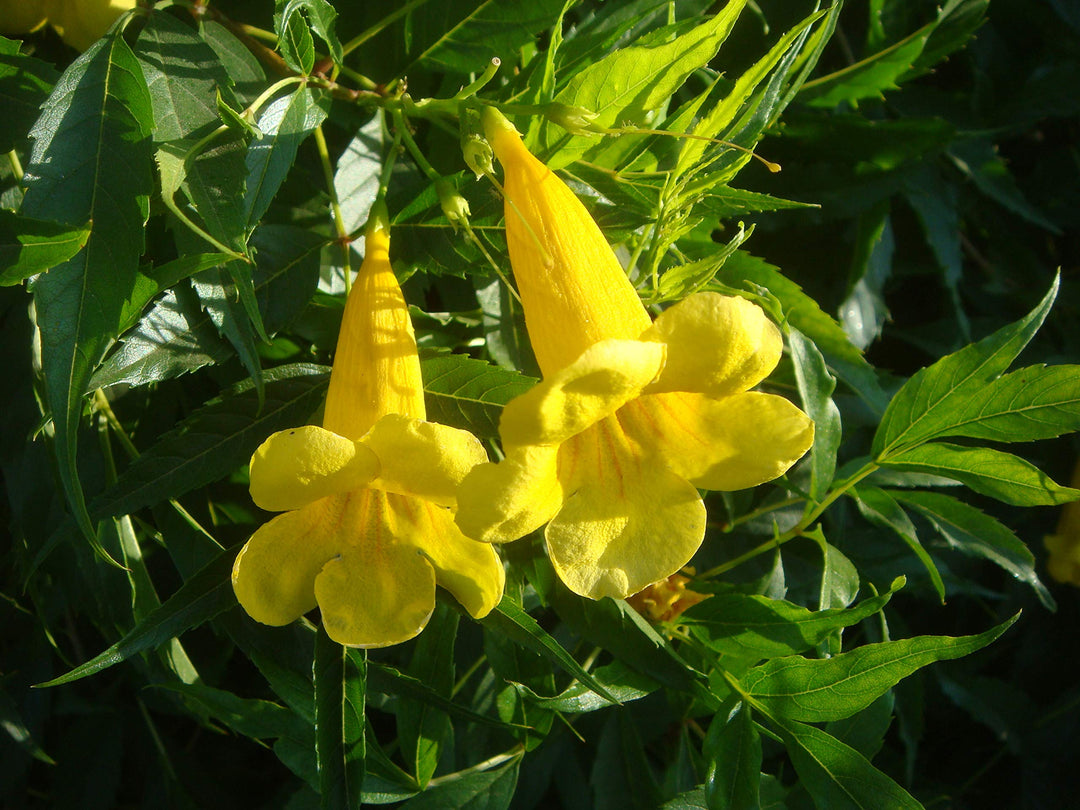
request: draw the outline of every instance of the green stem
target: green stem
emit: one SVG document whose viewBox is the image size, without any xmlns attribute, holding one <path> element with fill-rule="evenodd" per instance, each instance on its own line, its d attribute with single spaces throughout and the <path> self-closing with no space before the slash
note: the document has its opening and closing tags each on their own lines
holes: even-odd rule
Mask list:
<svg viewBox="0 0 1080 810">
<path fill-rule="evenodd" d="M 452 100 L 460 102 L 472 97 L 491 81 L 497 72 L 501 64 L 501 60 L 497 57 L 492 57 L 488 65 L 483 72 L 480 77 L 455 94 Z"/>
<path fill-rule="evenodd" d="M 315 141 L 327 188 L 329 194 L 337 239 L 342 251 L 342 264 L 347 296 L 351 286 L 350 245 L 349 235 L 345 225 L 334 180 L 334 173 L 322 127 L 320 124 L 314 131 Z"/>
<path fill-rule="evenodd" d="M 524 746 L 519 744 L 509 750 L 467 768 L 439 777 L 435 777 L 428 782 L 429 789 L 439 784 L 457 781 L 469 775 L 490 770 L 508 761 L 519 758 L 524 754 Z"/>
<path fill-rule="evenodd" d="M 24 171 L 17 153 L 14 149 L 7 153 L 8 160 L 17 184 L 21 185 L 24 175 Z"/>
</svg>

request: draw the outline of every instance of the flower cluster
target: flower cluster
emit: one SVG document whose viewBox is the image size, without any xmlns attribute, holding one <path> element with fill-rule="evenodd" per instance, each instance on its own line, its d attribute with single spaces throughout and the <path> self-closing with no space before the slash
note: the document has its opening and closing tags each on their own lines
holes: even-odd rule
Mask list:
<svg viewBox="0 0 1080 810">
<path fill-rule="evenodd" d="M 365 647 L 395 644 L 419 633 L 433 608 L 435 584 L 448 588 L 475 618 L 487 614 L 501 598 L 504 572 L 491 544 L 509 542 L 543 527 L 548 555 L 558 576 L 572 591 L 590 598 L 626 598 L 673 576 L 677 594 L 656 609 L 684 600 L 685 581 L 678 575 L 704 540 L 706 511 L 699 489 L 730 491 L 752 487 L 783 475 L 813 444 L 814 423 L 783 397 L 751 390 L 773 371 L 782 353 L 782 334 L 759 307 L 744 299 L 709 292 L 694 294 L 652 319 L 598 227 L 569 188 L 527 150 L 513 126 L 490 106 L 482 115 L 486 138 L 503 168 L 507 244 L 531 342 L 544 379 L 505 407 L 499 427 L 505 458 L 491 464 L 477 441 L 465 432 L 425 422 L 423 392 L 411 323 L 390 265 L 386 227 L 378 213 L 368 227 L 367 256 L 347 304 L 321 428 L 309 426 L 274 434 L 258 449 L 251 462 L 251 496 L 263 508 L 285 512 L 258 530 L 236 560 L 233 581 L 240 602 L 252 617 L 272 625 L 290 622 L 318 604 L 328 634 L 341 643 Z"/>
</svg>

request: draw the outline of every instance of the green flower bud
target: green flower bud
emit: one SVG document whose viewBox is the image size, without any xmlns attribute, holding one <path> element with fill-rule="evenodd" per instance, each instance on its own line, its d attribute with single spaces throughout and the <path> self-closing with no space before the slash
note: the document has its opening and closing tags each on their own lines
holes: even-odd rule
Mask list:
<svg viewBox="0 0 1080 810">
<path fill-rule="evenodd" d="M 467 227 L 471 211 L 468 202 L 447 178 L 439 178 L 435 184 L 442 210 L 455 232 L 461 227 Z"/>
</svg>

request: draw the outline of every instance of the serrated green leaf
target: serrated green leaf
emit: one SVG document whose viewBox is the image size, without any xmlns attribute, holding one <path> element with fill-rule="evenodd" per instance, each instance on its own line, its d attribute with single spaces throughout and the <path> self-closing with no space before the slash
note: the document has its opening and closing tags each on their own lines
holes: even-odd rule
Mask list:
<svg viewBox="0 0 1080 810">
<path fill-rule="evenodd" d="M 38 685 L 48 687 L 69 683 L 94 674 L 139 654 L 156 648 L 188 630 L 200 625 L 236 604 L 236 598 L 232 590 L 230 576 L 234 559 L 239 548 L 224 549 L 219 556 L 184 583 L 171 597 L 139 623 L 118 642 L 90 660 L 59 677 Z"/>
<path fill-rule="evenodd" d="M 503 405 L 530 389 L 536 381 L 519 373 L 461 355 L 453 354 L 422 359 L 421 364 L 429 420 L 468 430 L 480 438 L 495 438 L 498 434 L 498 422 Z"/>
<path fill-rule="evenodd" d="M 278 40 L 278 49 L 283 59 L 290 68 L 302 75 L 310 75 L 315 63 L 315 53 L 314 40 L 308 23 L 301 11 L 301 4 L 291 1 L 287 4 L 288 14 L 280 13 L 274 16 L 275 30 Z"/>
<path fill-rule="evenodd" d="M 230 78 L 217 53 L 197 32 L 168 13 L 152 10 L 136 41 L 136 53 L 142 66 L 154 111 L 154 139 L 159 143 L 183 139 L 200 129 L 218 121 L 215 99 L 217 92 L 229 92 Z"/>
<path fill-rule="evenodd" d="M 202 37 L 218 56 L 221 63 L 225 68 L 237 94 L 246 103 L 252 101 L 266 88 L 267 82 L 265 73 L 256 57 L 252 53 L 235 35 L 224 26 L 216 22 L 203 20 L 199 31 Z"/>
<path fill-rule="evenodd" d="M 740 245 L 752 235 L 754 228 L 744 229 L 740 223 L 739 230 L 729 242 L 712 256 L 668 269 L 661 276 L 656 295 L 656 302 L 672 301 L 679 300 L 704 288 L 716 277 L 729 257 L 733 255 Z"/>
<path fill-rule="evenodd" d="M 259 118 L 258 125 L 263 137 L 252 143 L 246 154 L 246 193 L 242 195 L 244 216 L 248 231 L 252 231 L 265 214 L 294 162 L 300 145 L 325 119 L 328 113 L 329 101 L 325 94 L 303 86 L 294 93 L 276 100 L 267 106 Z"/>
<path fill-rule="evenodd" d="M 823 722 L 842 719 L 864 709 L 900 681 L 919 669 L 936 661 L 956 659 L 970 654 L 990 644 L 1009 628 L 1020 615 L 1016 615 L 982 634 L 954 638 L 946 636 L 921 636 L 908 639 L 865 645 L 827 659 L 811 659 L 795 656 L 773 659 L 748 671 L 741 679 L 743 689 L 768 716 L 784 721 Z"/>
<path fill-rule="evenodd" d="M 728 716 L 714 715 L 704 742 L 704 755 L 708 763 L 705 786 L 705 797 L 709 810 L 755 810 L 760 807 L 760 781 L 762 758 L 761 740 L 753 721 L 750 710 L 745 703 L 740 703 Z"/>
<path fill-rule="evenodd" d="M 330 639 L 321 627 L 316 637 L 313 671 L 315 706 L 315 736 L 321 810 L 348 810 L 361 806 L 365 769 L 365 743 L 366 721 L 365 715 L 367 658 L 366 651 L 348 649 Z"/>
<path fill-rule="evenodd" d="M 297 364 L 279 367 L 267 372 L 266 396 L 261 409 L 257 393 L 249 388 L 229 392 L 196 411 L 147 450 L 120 475 L 116 484 L 92 502 L 91 511 L 97 517 L 130 513 L 140 508 L 173 498 L 219 479 L 246 463 L 259 444 L 274 431 L 305 423 L 321 404 L 329 376 L 322 367 Z"/>
<path fill-rule="evenodd" d="M 923 810 L 923 806 L 891 779 L 872 765 L 862 754 L 823 731 L 812 726 L 789 721 L 782 724 L 784 741 L 801 782 L 810 794 L 818 808 L 832 810 Z"/>
<path fill-rule="evenodd" d="M 76 440 L 82 400 L 92 373 L 123 321 L 124 303 L 137 283 L 139 258 L 143 248 L 143 225 L 148 215 L 149 195 L 153 186 L 150 149 L 152 109 L 140 66 L 123 38 L 116 34 L 99 40 L 70 66 L 57 84 L 31 134 L 35 142 L 24 181 L 27 189 L 21 210 L 25 216 L 79 226 L 92 221 L 92 229 L 85 248 L 73 258 L 39 277 L 33 289 L 41 338 L 41 358 L 48 401 L 55 428 L 55 448 L 61 480 L 84 536 L 96 537 L 87 516 L 76 464 Z"/>
<path fill-rule="evenodd" d="M 311 31 L 318 35 L 327 46 L 335 64 L 341 64 L 344 58 L 342 47 L 335 32 L 335 25 L 338 14 L 332 5 L 325 0 L 288 0 L 284 5 L 284 9 L 279 12 L 283 22 L 287 25 L 293 18 L 300 17 L 302 11 L 307 17 Z M 278 28 L 278 22 L 275 18 L 275 27 Z M 282 3 L 278 2 L 279 9 Z"/>
<path fill-rule="evenodd" d="M 962 446 L 941 442 L 931 442 L 891 455 L 882 465 L 892 468 L 946 477 L 959 481 L 975 491 L 1012 505 L 1023 506 L 1039 506 L 1058 505 L 1080 499 L 1080 490 L 1060 486 L 1038 468 L 1017 456 L 990 448 Z"/>
<path fill-rule="evenodd" d="M 1050 290 L 1032 312 L 1022 319 L 973 344 L 943 358 L 934 364 L 917 372 L 891 400 L 874 437 L 872 452 L 879 461 L 887 459 L 889 455 L 937 436 L 948 435 L 948 430 L 956 421 L 958 412 L 963 412 L 967 398 L 974 396 L 1000 376 L 1039 329 L 1056 296 L 1059 282 L 1056 277 Z"/>
<path fill-rule="evenodd" d="M 210 320 L 219 333 L 232 345 L 262 398 L 265 380 L 258 351 L 259 337 L 230 273 L 223 267 L 209 269 L 192 280 L 192 285 Z"/>
<path fill-rule="evenodd" d="M 0 286 L 15 285 L 32 276 L 60 265 L 73 257 L 85 246 L 91 231 L 89 225 L 73 228 L 67 225 L 20 216 L 13 212 L 0 209 Z"/>
<path fill-rule="evenodd" d="M 20 53 L 0 53 L 0 104 L 5 112 L 0 122 L 0 153 L 9 152 L 22 143 L 28 131 L 40 115 L 42 105 L 51 93 L 59 75 L 51 64 Z"/>
<path fill-rule="evenodd" d="M 688 625 L 693 635 L 714 651 L 737 658 L 755 659 L 788 656 L 814 648 L 837 630 L 853 625 L 879 612 L 905 583 L 901 576 L 884 594 L 865 599 L 853 608 L 835 608 L 813 611 L 792 603 L 756 595 L 729 593 L 715 594 L 688 609 L 680 618 L 680 622 Z"/>
<path fill-rule="evenodd" d="M 876 487 L 865 485 L 861 485 L 851 491 L 861 513 L 872 522 L 892 530 L 904 541 L 922 563 L 928 574 L 941 602 L 945 602 L 945 587 L 940 573 L 931 556 L 919 540 L 917 530 L 907 514 L 889 493 Z"/>
<path fill-rule="evenodd" d="M 939 11 L 930 39 L 912 69 L 913 74 L 924 73 L 951 53 L 965 46 L 982 23 L 989 5 L 989 0 L 949 0 Z"/>
<path fill-rule="evenodd" d="M 730 0 L 717 15 L 672 40 L 666 36 L 653 34 L 633 44 L 620 48 L 575 74 L 554 98 L 555 102 L 585 109 L 596 114 L 595 127 L 608 128 L 626 123 L 639 124 L 645 120 L 645 116 L 674 93 L 690 73 L 704 65 L 715 55 L 741 13 L 746 0 Z M 545 130 L 546 136 L 539 145 L 540 151 L 558 150 L 548 163 L 554 169 L 567 165 L 590 148 L 594 142 L 583 137 L 568 141 L 563 130 L 552 126 Z"/>
<path fill-rule="evenodd" d="M 220 244 L 239 255 L 247 255 L 246 241 L 248 233 L 245 202 L 246 176 L 245 160 L 249 151 L 246 134 L 229 130 L 213 140 L 206 146 L 185 154 L 180 187 L 191 201 L 206 232 Z"/>
<path fill-rule="evenodd" d="M 1054 600 L 1036 574 L 1034 557 L 1026 545 L 1007 527 L 991 516 L 968 504 L 941 493 L 915 491 L 890 491 L 891 495 L 899 501 L 911 506 L 928 519 L 950 546 L 971 555 L 990 560 L 1035 590 L 1041 602 L 1049 608 L 1053 608 Z"/>
</svg>

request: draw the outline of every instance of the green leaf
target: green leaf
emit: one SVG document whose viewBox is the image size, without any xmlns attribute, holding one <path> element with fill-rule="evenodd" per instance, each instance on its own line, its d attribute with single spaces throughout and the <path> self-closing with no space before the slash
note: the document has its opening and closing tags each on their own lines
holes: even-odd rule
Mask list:
<svg viewBox="0 0 1080 810">
<path fill-rule="evenodd" d="M 206 271 L 192 281 L 192 285 L 215 328 L 232 345 L 253 382 L 260 397 L 263 395 L 265 380 L 258 351 L 259 336 L 244 304 L 241 299 L 241 295 L 229 272 L 223 266 Z"/>
<path fill-rule="evenodd" d="M 262 441 L 273 432 L 305 423 L 321 404 L 329 376 L 324 367 L 296 364 L 276 368 L 268 372 L 265 399 L 261 407 L 257 393 L 249 386 L 239 386 L 194 412 L 147 450 L 120 475 L 118 481 L 90 504 L 96 517 L 130 513 L 140 508 L 173 498 L 222 478 L 246 463 Z"/>
<path fill-rule="evenodd" d="M 206 232 L 217 241 L 216 247 L 223 246 L 239 255 L 246 255 L 246 243 L 248 233 L 245 202 L 246 176 L 245 160 L 248 153 L 248 137 L 244 134 L 230 130 L 212 140 L 205 148 L 201 146 L 193 153 L 185 151 L 181 187 L 192 203 Z M 176 143 L 188 148 L 188 141 Z"/>
<path fill-rule="evenodd" d="M 67 69 L 55 88 L 31 134 L 35 142 L 24 181 L 27 189 L 21 210 L 24 216 L 80 226 L 92 221 L 92 229 L 85 248 L 73 258 L 39 277 L 33 289 L 41 338 L 41 358 L 45 388 L 55 429 L 55 447 L 60 477 L 83 534 L 89 539 L 96 535 L 89 522 L 76 466 L 76 440 L 84 393 L 94 369 L 123 322 L 124 303 L 135 288 L 153 179 L 149 137 L 153 124 L 151 103 L 138 63 L 124 39 L 116 35 L 99 40 Z"/>
<path fill-rule="evenodd" d="M 371 661 L 368 666 L 368 693 L 379 693 L 399 698 L 403 697 L 425 705 L 444 713 L 474 724 L 502 729 L 513 728 L 515 724 L 509 724 L 476 712 L 455 702 L 441 694 L 426 683 L 403 673 L 391 666 Z"/>
<path fill-rule="evenodd" d="M 632 670 L 618 660 L 600 667 L 590 673 L 597 683 L 602 684 L 607 694 L 612 695 L 619 703 L 614 703 L 592 690 L 580 681 L 576 681 L 555 697 L 542 697 L 523 685 L 518 688 L 539 708 L 562 713 L 587 713 L 610 706 L 624 704 L 641 698 L 657 690 L 658 685 L 653 679 Z"/>
<path fill-rule="evenodd" d="M 315 61 L 315 53 L 314 40 L 308 23 L 301 11 L 302 4 L 294 0 L 289 0 L 286 6 L 285 0 L 278 0 L 279 7 L 285 4 L 285 13 L 279 12 L 274 14 L 275 33 L 278 39 L 278 49 L 287 65 L 293 70 L 305 76 L 311 74 Z"/>
<path fill-rule="evenodd" d="M 708 763 L 705 786 L 705 796 L 709 810 L 755 810 L 760 807 L 760 776 L 762 760 L 761 740 L 753 721 L 750 710 L 745 703 L 740 703 L 725 718 L 720 712 L 713 716 L 705 739 L 703 753 Z"/>
<path fill-rule="evenodd" d="M 661 276 L 655 298 L 655 302 L 676 301 L 702 289 L 714 279 L 730 256 L 732 256 L 740 245 L 752 235 L 754 228 L 745 229 L 740 222 L 738 233 L 723 247 L 710 256 L 696 261 L 670 268 Z"/>
<path fill-rule="evenodd" d="M 238 95 L 245 103 L 253 100 L 267 87 L 267 78 L 258 60 L 247 47 L 230 30 L 216 22 L 203 20 L 200 31 L 202 37 L 215 52 L 228 74 Z"/>
<path fill-rule="evenodd" d="M 418 70 L 465 75 L 481 73 L 494 56 L 508 66 L 515 63 L 520 48 L 533 42 L 538 33 L 548 30 L 564 5 L 564 0 L 535 0 L 529 3 L 521 3 L 516 0 L 444 0 L 428 5 L 411 19 L 412 36 L 416 44 L 414 50 L 423 48 L 399 75 L 409 75 Z"/>
<path fill-rule="evenodd" d="M 1056 278 L 1047 295 L 1027 316 L 981 340 L 943 358 L 934 364 L 917 372 L 891 400 L 874 437 L 872 452 L 879 462 L 900 450 L 948 433 L 957 422 L 957 414 L 964 412 L 965 401 L 996 380 L 1012 362 L 1041 326 L 1056 296 L 1059 282 Z"/>
<path fill-rule="evenodd" d="M 55 761 L 36 743 L 22 718 L 19 706 L 5 690 L 0 689 L 0 728 L 28 755 L 41 762 L 51 765 L 56 765 Z"/>
<path fill-rule="evenodd" d="M 800 101 L 816 107 L 831 108 L 843 103 L 852 103 L 869 98 L 880 98 L 884 91 L 898 88 L 897 81 L 908 74 L 921 53 L 934 27 L 931 23 L 888 47 L 843 69 L 807 82 L 803 87 L 799 96 Z"/>
<path fill-rule="evenodd" d="M 1041 506 L 1058 505 L 1080 499 L 1080 490 L 1060 486 L 1038 468 L 1017 456 L 989 448 L 964 446 L 932 441 L 889 456 L 883 465 L 890 468 L 941 476 L 961 482 L 975 491 L 1012 505 L 1023 506 Z"/>
<path fill-rule="evenodd" d="M 225 690 L 211 687 L 201 683 L 185 684 L 163 684 L 158 687 L 181 694 L 197 713 L 216 719 L 238 733 L 256 739 L 291 738 L 298 741 L 308 740 L 310 726 L 307 720 L 289 709 L 269 701 L 241 697 Z"/>
<path fill-rule="evenodd" d="M 680 87 L 689 74 L 705 65 L 717 52 L 741 13 L 746 0 L 731 0 L 720 12 L 707 21 L 672 39 L 662 30 L 618 49 L 576 73 L 554 98 L 557 103 L 584 108 L 596 114 L 595 126 L 606 129 L 625 122 L 636 124 L 645 122 L 647 114 L 662 104 Z M 567 165 L 590 148 L 594 142 L 585 138 L 568 139 L 563 130 L 552 125 L 545 129 L 546 137 L 539 146 L 541 151 L 558 150 L 548 162 L 553 170 Z"/>
<path fill-rule="evenodd" d="M 817 808 L 832 810 L 922 810 L 922 805 L 891 779 L 873 766 L 862 754 L 823 731 L 812 726 L 789 721 L 782 724 L 782 735 L 801 783 L 811 795 Z"/>
<path fill-rule="evenodd" d="M 367 660 L 366 651 L 348 649 L 330 639 L 321 626 L 316 637 L 313 670 L 315 709 L 316 754 L 322 810 L 348 810 L 361 806 L 365 771 L 365 744 L 366 722 L 365 711 Z"/>
<path fill-rule="evenodd" d="M 933 662 L 963 657 L 987 646 L 1008 629 L 1019 618 L 1018 614 L 982 634 L 955 638 L 946 636 L 921 636 L 908 639 L 865 645 L 827 659 L 808 659 L 798 656 L 773 659 L 748 671 L 741 679 L 743 688 L 761 710 L 776 719 L 817 722 L 843 719 L 865 708 L 900 681 L 919 669 Z"/>
<path fill-rule="evenodd" d="M 832 398 L 836 385 L 836 380 L 828 371 L 824 358 L 815 345 L 796 329 L 791 329 L 787 335 L 792 356 L 798 388 L 804 411 L 815 424 L 814 441 L 811 451 L 811 480 L 809 494 L 816 502 L 821 502 L 831 485 L 835 474 L 837 453 L 840 447 L 842 431 L 840 413 Z"/>
<path fill-rule="evenodd" d="M 913 68 L 913 73 L 919 74 L 927 71 L 951 53 L 965 46 L 982 23 L 991 0 L 950 0 L 939 11 L 930 39 Z"/>
<path fill-rule="evenodd" d="M 660 801 L 660 792 L 637 727 L 627 712 L 613 712 L 608 714 L 595 746 L 596 752 L 589 778 L 595 810 L 653 810 Z"/>
<path fill-rule="evenodd" d="M 1006 162 L 998 153 L 997 146 L 988 138 L 970 138 L 957 141 L 949 150 L 948 155 L 956 167 L 971 181 L 980 192 L 1016 215 L 1054 234 L 1061 234 L 1061 229 L 1027 199 L 1019 187 Z"/>
<path fill-rule="evenodd" d="M 217 53 L 196 31 L 170 14 L 155 10 L 150 13 L 136 43 L 136 51 L 146 79 L 154 112 L 154 140 L 159 143 L 180 140 L 207 126 L 219 122 L 214 96 L 223 89 L 228 94 L 231 80 Z"/>
<path fill-rule="evenodd" d="M 277 99 L 265 108 L 258 121 L 263 137 L 253 142 L 247 152 L 246 160 L 247 182 L 243 199 L 244 217 L 248 231 L 252 231 L 265 214 L 294 162 L 300 145 L 326 118 L 329 108 L 329 98 L 305 86 L 288 96 Z"/>
<path fill-rule="evenodd" d="M 945 587 L 940 573 L 932 557 L 919 540 L 916 528 L 907 514 L 889 493 L 879 488 L 863 484 L 850 491 L 855 499 L 861 514 L 873 523 L 890 529 L 901 538 L 918 558 L 926 570 L 941 602 L 945 603 Z"/>
<path fill-rule="evenodd" d="M 325 0 L 287 0 L 283 8 L 275 16 L 275 30 L 280 34 L 281 26 L 278 19 L 278 14 L 285 27 L 291 25 L 293 20 L 301 18 L 301 12 L 306 15 L 311 30 L 320 37 L 327 46 L 335 64 L 340 65 L 344 58 L 342 47 L 335 32 L 335 25 L 338 14 L 332 5 Z M 284 4 L 279 1 L 278 9 Z M 309 67 L 304 73 L 311 72 Z"/>
<path fill-rule="evenodd" d="M 199 626 L 236 604 L 236 598 L 232 590 L 230 576 L 234 559 L 239 547 L 223 550 L 217 558 L 184 583 L 171 597 L 139 623 L 118 642 L 90 660 L 59 677 L 38 685 L 48 687 L 69 683 L 94 674 L 139 654 L 156 648 L 188 630 Z"/>
<path fill-rule="evenodd" d="M 62 264 L 73 257 L 85 246 L 91 231 L 89 225 L 73 228 L 67 225 L 25 217 L 0 208 L 0 286 L 15 285 L 32 276 Z"/>
<path fill-rule="evenodd" d="M 756 595 L 733 593 L 717 593 L 688 609 L 679 619 L 689 627 L 693 635 L 717 653 L 752 660 L 792 655 L 814 648 L 837 630 L 853 625 L 879 612 L 906 582 L 900 576 L 886 593 L 864 600 L 852 609 L 836 608 L 813 611 L 789 602 Z"/>
<path fill-rule="evenodd" d="M 1041 602 L 1049 608 L 1053 608 L 1054 600 L 1037 576 L 1034 557 L 1026 545 L 1007 527 L 975 507 L 944 494 L 918 491 L 889 491 L 897 500 L 912 507 L 929 520 L 951 547 L 968 554 L 990 560 L 1035 590 Z"/>
<path fill-rule="evenodd" d="M 49 96 L 59 76 L 54 66 L 44 61 L 15 52 L 0 54 L 0 106 L 5 111 L 0 123 L 0 153 L 6 153 L 21 145 L 28 131 L 40 115 L 42 105 Z"/>
<path fill-rule="evenodd" d="M 508 808 L 514 795 L 521 758 L 515 755 L 504 767 L 480 771 L 464 771 L 448 775 L 435 786 L 414 797 L 401 806 L 399 810 L 445 810 L 450 807 L 459 810 L 504 810 Z"/>
<path fill-rule="evenodd" d="M 421 788 L 426 787 L 437 766 L 444 746 L 453 732 L 448 715 L 425 701 L 402 700 L 397 711 L 398 725 L 398 738 L 407 763 L 413 766 L 413 772 Z M 449 699 L 454 686 L 454 651 L 460 614 L 442 604 L 436 604 L 435 612 L 416 644 L 406 673 L 435 693 Z"/>
<path fill-rule="evenodd" d="M 612 703 L 620 702 L 612 695 L 593 677 L 551 636 L 527 613 L 509 597 L 504 595 L 498 606 L 481 621 L 484 626 L 501 633 L 521 645 L 539 654 L 579 680 L 590 689 Z"/>
<path fill-rule="evenodd" d="M 498 422 L 503 406 L 535 385 L 536 380 L 514 371 L 499 367 L 458 354 L 437 356 L 423 359 L 421 365 L 429 420 L 468 430 L 480 438 L 495 438 L 498 434 Z"/>
</svg>

